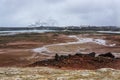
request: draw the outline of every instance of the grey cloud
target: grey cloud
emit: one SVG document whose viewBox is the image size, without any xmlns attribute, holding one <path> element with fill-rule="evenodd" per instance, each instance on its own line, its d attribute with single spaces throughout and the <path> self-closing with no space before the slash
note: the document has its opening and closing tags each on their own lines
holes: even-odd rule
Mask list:
<svg viewBox="0 0 120 80">
<path fill-rule="evenodd" d="M 60 3 L 66 1 L 64 0 L 45 0 L 45 2 L 49 3 L 53 3 L 51 4 L 56 3 Z"/>
<path fill-rule="evenodd" d="M 79 2 L 77 3 L 76 2 L 76 6 L 75 4 L 71 6 L 67 7 L 65 11 L 69 14 L 74 14 L 72 15 L 80 16 L 80 19 L 82 19 L 82 22 L 85 23 L 92 25 L 119 25 L 118 22 L 118 15 L 115 14 L 117 13 L 115 9 L 117 9 L 120 7 L 116 7 L 116 1 L 110 0 L 109 2 L 107 1 L 102 1 L 104 0 L 98 1 L 100 0 L 94 1 L 96 0 L 90 0 L 87 2 L 88 1 L 84 2 L 84 1 L 80 3 L 79 3 L 81 1 L 75 0 Z"/>
<path fill-rule="evenodd" d="M 59 26 L 70 25 L 107 25 L 115 25 L 119 26 L 120 24 L 120 9 L 119 11 L 120 5 L 119 6 L 120 1 L 118 0 L 0 0 L 0 26 L 26 26 L 35 22 L 39 20 L 49 22 L 51 19 L 56 21 Z"/>
</svg>

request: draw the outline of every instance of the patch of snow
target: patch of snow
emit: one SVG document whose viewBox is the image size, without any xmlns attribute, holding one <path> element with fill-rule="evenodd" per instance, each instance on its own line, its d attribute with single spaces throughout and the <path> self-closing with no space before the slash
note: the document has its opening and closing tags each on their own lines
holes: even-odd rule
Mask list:
<svg viewBox="0 0 120 80">
<path fill-rule="evenodd" d="M 106 45 L 106 41 L 102 39 L 98 39 L 88 38 L 82 38 L 78 41 L 81 43 L 86 43 L 90 42 L 95 43 L 101 45 Z"/>
<path fill-rule="evenodd" d="M 120 31 L 97 31 L 100 33 L 107 33 L 116 34 L 120 34 Z"/>
<path fill-rule="evenodd" d="M 0 36 L 13 35 L 25 33 L 41 33 L 50 32 L 54 32 L 54 30 L 15 30 L 13 31 L 0 31 Z"/>
<path fill-rule="evenodd" d="M 106 40 L 100 39 L 96 39 L 92 42 L 94 42 L 100 45 L 106 45 Z"/>
<path fill-rule="evenodd" d="M 82 72 L 81 71 L 81 75 L 85 77 L 90 75 L 90 73 L 86 71 Z"/>
<path fill-rule="evenodd" d="M 91 42 L 101 45 L 106 45 L 106 40 L 100 39 L 87 38 L 80 38 L 74 35 L 75 36 L 70 36 L 68 37 L 72 37 L 77 39 L 79 43 L 86 43 Z"/>
<path fill-rule="evenodd" d="M 98 69 L 97 71 L 104 72 L 110 71 L 114 71 L 116 69 L 108 68 L 100 68 L 102 69 Z"/>
<path fill-rule="evenodd" d="M 113 53 L 113 54 L 116 58 L 120 58 L 120 53 Z"/>
<path fill-rule="evenodd" d="M 78 40 L 79 42 L 80 38 L 75 35 L 71 35 L 67 37 L 72 38 L 74 38 Z"/>
<path fill-rule="evenodd" d="M 38 48 L 34 49 L 33 48 L 33 52 L 40 53 L 42 53 L 46 51 L 49 52 L 47 48 L 45 46 L 43 47 Z"/>
<path fill-rule="evenodd" d="M 116 44 L 111 44 L 108 46 L 112 47 L 117 45 Z"/>
<path fill-rule="evenodd" d="M 60 45 L 64 45 L 77 44 L 87 43 L 91 42 L 89 43 L 94 43 L 105 46 L 109 46 L 112 47 L 116 45 L 117 44 L 111 44 L 107 45 L 106 42 L 106 40 L 101 39 L 87 38 L 79 38 L 79 37 L 75 35 L 70 35 L 72 36 L 68 36 L 68 37 L 77 39 L 79 41 L 73 42 L 61 43 L 48 45 L 44 46 L 40 48 L 33 49 L 33 52 L 39 53 L 46 52 L 44 51 L 50 52 L 47 47 L 55 46 Z"/>
</svg>

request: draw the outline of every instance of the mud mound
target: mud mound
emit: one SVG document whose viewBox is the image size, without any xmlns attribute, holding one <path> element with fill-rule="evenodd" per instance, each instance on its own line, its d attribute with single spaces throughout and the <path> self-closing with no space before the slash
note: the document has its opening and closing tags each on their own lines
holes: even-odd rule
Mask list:
<svg viewBox="0 0 120 80">
<path fill-rule="evenodd" d="M 105 68 L 109 68 L 120 69 L 120 59 L 116 58 L 115 59 L 111 53 L 107 53 L 103 55 L 100 55 L 96 57 L 95 56 L 96 52 L 95 54 L 94 52 L 89 54 L 84 54 L 78 53 L 74 55 L 70 55 L 66 56 L 62 55 L 60 56 L 57 54 L 56 54 L 54 59 L 50 59 L 36 62 L 32 64 L 29 65 L 29 67 L 43 66 L 50 67 L 65 69 L 90 69 L 90 70 L 94 69 Z"/>
</svg>

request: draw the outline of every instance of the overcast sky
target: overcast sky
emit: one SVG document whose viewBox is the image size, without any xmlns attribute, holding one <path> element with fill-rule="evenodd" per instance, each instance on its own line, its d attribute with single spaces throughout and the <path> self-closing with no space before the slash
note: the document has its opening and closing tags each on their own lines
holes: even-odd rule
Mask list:
<svg viewBox="0 0 120 80">
<path fill-rule="evenodd" d="M 30 24 L 32 24 L 37 21 L 48 22 L 48 23 L 53 21 L 57 24 L 56 25 L 62 26 L 71 25 L 100 25 L 98 26 L 104 25 L 119 26 L 120 24 L 120 0 L 0 0 L 0 26 L 4 27 L 13 26 L 15 27 L 16 26 L 20 27 L 27 26 Z"/>
</svg>

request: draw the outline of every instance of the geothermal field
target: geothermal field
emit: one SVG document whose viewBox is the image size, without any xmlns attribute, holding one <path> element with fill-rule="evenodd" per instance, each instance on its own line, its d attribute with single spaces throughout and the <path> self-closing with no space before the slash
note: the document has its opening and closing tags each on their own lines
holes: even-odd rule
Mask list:
<svg viewBox="0 0 120 80">
<path fill-rule="evenodd" d="M 74 32 L 47 32 L 45 33 L 25 33 L 10 35 L 1 35 L 0 38 L 0 80 L 119 80 L 120 78 L 120 70 L 119 72 L 120 66 L 120 34 L 113 33 L 109 34 L 110 33 L 94 32 L 88 32 L 84 33 Z"/>
</svg>

